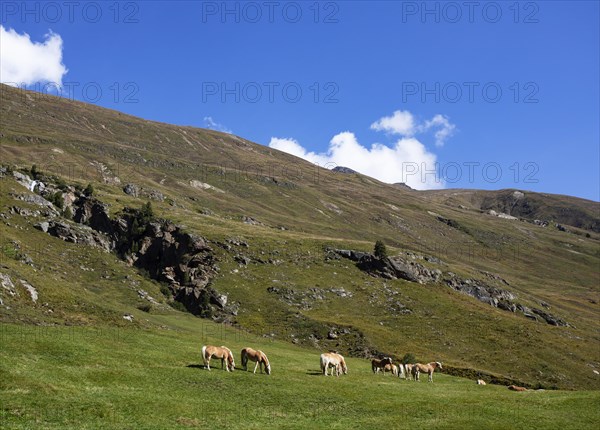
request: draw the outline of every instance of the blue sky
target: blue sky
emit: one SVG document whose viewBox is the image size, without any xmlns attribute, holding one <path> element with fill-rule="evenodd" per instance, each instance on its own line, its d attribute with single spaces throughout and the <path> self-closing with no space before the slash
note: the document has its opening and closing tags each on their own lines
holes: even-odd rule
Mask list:
<svg viewBox="0 0 600 430">
<path fill-rule="evenodd" d="M 461 2 L 174 2 L 81 2 L 71 10 L 63 2 L 6 2 L 0 8 L 2 32 L 2 82 L 20 81 L 35 89 L 36 81 L 61 81 L 63 94 L 152 120 L 226 130 L 258 143 L 282 149 L 321 164 L 343 164 L 388 182 L 406 182 L 417 188 L 511 188 L 572 195 L 600 201 L 600 89 L 599 2 L 480 2 L 471 10 Z M 25 55 L 26 49 L 5 49 L 26 33 L 48 57 L 42 71 L 33 72 L 42 54 Z M 65 85 L 75 89 L 68 95 Z M 438 175 L 425 171 L 437 168 Z"/>
</svg>

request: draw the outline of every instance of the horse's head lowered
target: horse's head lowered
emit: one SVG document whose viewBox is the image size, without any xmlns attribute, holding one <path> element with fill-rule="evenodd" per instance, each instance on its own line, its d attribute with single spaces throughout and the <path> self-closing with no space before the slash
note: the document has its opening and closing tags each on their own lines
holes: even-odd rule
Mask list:
<svg viewBox="0 0 600 430">
<path fill-rule="evenodd" d="M 222 349 L 226 351 L 227 355 L 226 359 L 228 368 L 232 371 L 235 370 L 235 365 L 233 353 L 232 354 L 231 350 L 224 346 L 221 346 Z"/>
<path fill-rule="evenodd" d="M 441 370 L 443 370 L 442 365 L 442 364 L 443 363 L 439 362 L 436 361 L 435 363 L 437 367 Z"/>
</svg>

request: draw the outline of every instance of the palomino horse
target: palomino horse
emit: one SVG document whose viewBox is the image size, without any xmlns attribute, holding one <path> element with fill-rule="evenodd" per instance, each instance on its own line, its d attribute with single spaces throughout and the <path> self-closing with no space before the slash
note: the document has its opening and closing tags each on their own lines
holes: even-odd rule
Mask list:
<svg viewBox="0 0 600 430">
<path fill-rule="evenodd" d="M 417 363 L 415 364 L 413 370 L 413 374 L 418 382 L 420 373 L 428 373 L 428 382 L 433 382 L 433 374 L 436 368 L 442 369 L 442 364 L 439 362 L 431 362 L 427 364 L 423 364 Z M 416 367 L 416 372 L 414 371 Z"/>
<path fill-rule="evenodd" d="M 414 379 L 413 376 L 413 370 L 415 366 L 414 364 L 408 363 L 404 365 L 405 377 L 405 379 L 411 380 Z"/>
<path fill-rule="evenodd" d="M 477 380 L 477 385 L 486 385 L 486 382 L 484 380 L 480 379 Z"/>
<path fill-rule="evenodd" d="M 263 364 L 267 375 L 271 375 L 271 366 L 269 360 L 264 352 L 247 347 L 241 350 L 241 362 L 244 370 L 247 370 L 247 364 L 249 360 L 255 362 L 256 362 L 253 373 L 256 373 L 257 368 L 260 364 L 260 372 L 263 373 Z"/>
<path fill-rule="evenodd" d="M 343 356 L 337 353 L 331 352 L 321 354 L 320 359 L 320 364 L 322 373 L 326 376 L 328 376 L 328 371 L 329 367 L 332 367 L 331 375 L 333 376 L 333 368 L 335 368 L 336 374 L 339 378 L 340 373 L 347 374 L 347 367 Z"/>
<path fill-rule="evenodd" d="M 234 358 L 231 350 L 224 346 L 219 347 L 210 345 L 206 345 L 202 347 L 202 356 L 205 367 L 210 371 L 210 361 L 213 357 L 217 358 L 221 360 L 221 364 L 222 370 L 225 359 L 227 361 L 226 368 L 227 371 L 233 371 L 235 368 Z"/>
<path fill-rule="evenodd" d="M 372 359 L 372 369 L 373 373 L 378 373 L 380 369 L 381 370 L 385 370 L 384 369 L 386 365 L 390 365 L 392 364 L 392 360 L 390 357 L 386 357 L 382 359 L 375 359 L 377 358 Z"/>
<path fill-rule="evenodd" d="M 383 369 L 383 373 L 391 372 L 393 376 L 399 376 L 399 373 L 398 366 L 394 364 L 386 364 Z"/>
</svg>

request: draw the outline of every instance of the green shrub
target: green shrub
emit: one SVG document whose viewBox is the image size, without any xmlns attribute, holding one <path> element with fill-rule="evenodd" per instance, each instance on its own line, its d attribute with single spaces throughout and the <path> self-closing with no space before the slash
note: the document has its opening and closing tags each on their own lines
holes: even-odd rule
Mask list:
<svg viewBox="0 0 600 430">
<path fill-rule="evenodd" d="M 89 182 L 83 192 L 84 194 L 84 195 L 88 196 L 88 197 L 93 195 L 95 191 L 93 185 L 90 183 Z"/>
<path fill-rule="evenodd" d="M 401 362 L 403 364 L 413 364 L 417 362 L 416 357 L 411 353 L 407 353 L 402 357 Z"/>
<path fill-rule="evenodd" d="M 164 284 L 161 284 L 160 289 L 161 293 L 165 296 L 169 298 L 173 297 L 172 296 L 172 292 L 168 285 Z"/>
<path fill-rule="evenodd" d="M 64 200 L 62 194 L 64 194 L 60 191 L 56 191 L 52 196 L 50 200 L 55 206 L 62 210 L 64 204 Z"/>
<path fill-rule="evenodd" d="M 151 313 L 153 306 L 150 304 L 143 304 L 136 307 L 140 310 L 147 313 Z"/>
<path fill-rule="evenodd" d="M 68 219 L 72 219 L 73 217 L 73 213 L 71 207 L 67 207 L 64 211 L 62 216 Z"/>
<path fill-rule="evenodd" d="M 187 310 L 184 304 L 178 301 L 173 301 L 168 304 L 174 309 L 183 312 L 187 312 Z"/>
</svg>

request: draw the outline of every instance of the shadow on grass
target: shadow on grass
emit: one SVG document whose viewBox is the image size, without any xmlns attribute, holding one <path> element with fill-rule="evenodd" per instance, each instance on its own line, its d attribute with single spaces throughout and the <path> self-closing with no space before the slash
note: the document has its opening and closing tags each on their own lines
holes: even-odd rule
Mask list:
<svg viewBox="0 0 600 430">
<path fill-rule="evenodd" d="M 204 369 L 205 369 L 205 366 L 202 364 L 189 364 L 185 367 L 189 368 Z"/>
<path fill-rule="evenodd" d="M 308 375 L 313 376 L 322 376 L 323 374 L 323 372 L 321 371 L 311 370 L 305 373 Z"/>
<path fill-rule="evenodd" d="M 205 365 L 201 364 L 189 364 L 185 366 L 188 368 L 201 369 L 206 369 Z M 211 366 L 211 370 L 224 370 L 225 371 L 224 367 L 223 369 L 219 366 L 215 367 L 216 366 Z M 234 367 L 234 370 L 242 371 L 243 373 L 244 369 L 242 368 L 238 367 Z"/>
</svg>

